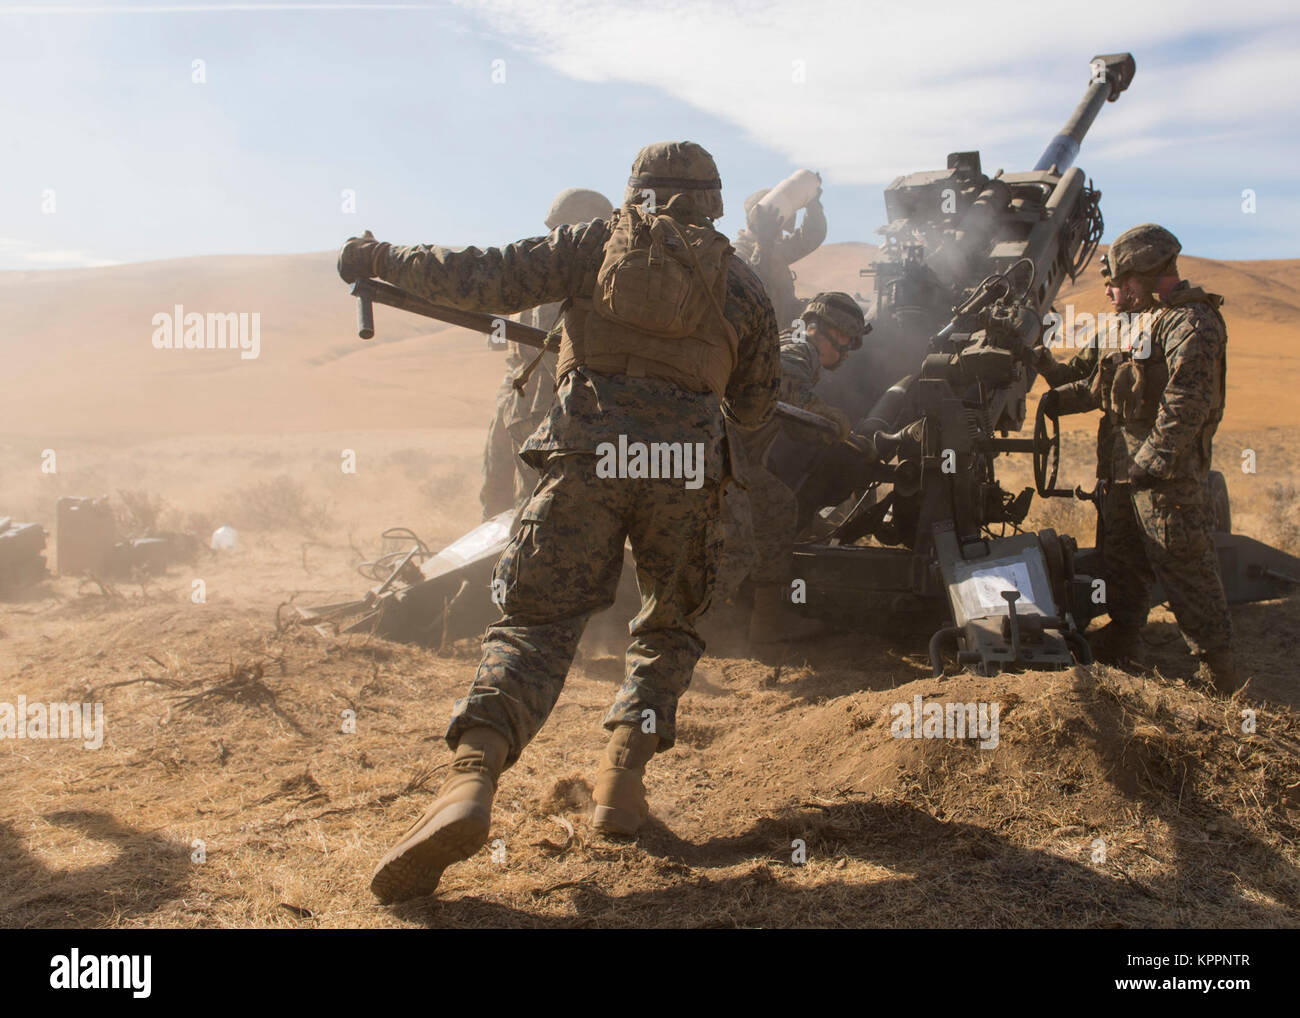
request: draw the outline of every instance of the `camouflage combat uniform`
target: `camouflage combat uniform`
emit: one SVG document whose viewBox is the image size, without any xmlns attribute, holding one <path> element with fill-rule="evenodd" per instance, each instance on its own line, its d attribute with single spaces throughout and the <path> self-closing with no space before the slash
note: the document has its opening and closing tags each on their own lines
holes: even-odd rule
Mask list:
<svg viewBox="0 0 1300 1018">
<path fill-rule="evenodd" d="M 556 384 L 557 353 L 548 351 L 539 357 L 536 349 L 507 341 L 506 373 L 496 397 L 494 418 L 489 428 L 484 454 L 484 481 L 480 496 L 484 520 L 518 506 L 534 488 L 538 479 L 538 472 L 524 463 L 518 455 L 526 439 L 541 422 L 553 403 Z M 548 230 L 609 217 L 613 206 L 603 194 L 586 188 L 574 187 L 561 192 L 555 197 L 544 220 Z M 515 318 L 522 324 L 548 332 L 557 326 L 561 303 L 521 311 Z"/>
<path fill-rule="evenodd" d="M 1099 462 L 1098 475 L 1111 479 L 1101 509 L 1108 609 L 1113 622 L 1138 628 L 1146 623 L 1154 579 L 1160 579 L 1190 650 L 1200 658 L 1231 646 L 1231 624 L 1213 540 L 1213 522 L 1206 499 L 1212 440 L 1224 410 L 1227 328 L 1218 309 L 1223 299 L 1182 282 L 1155 309 L 1149 357 L 1135 361 L 1130 352 L 1106 355 L 1097 378 L 1080 380 L 1060 388 L 1062 413 L 1102 407 L 1110 424 L 1109 462 Z M 1109 394 L 1116 366 L 1127 362 L 1141 365 L 1141 399 L 1125 409 Z M 1128 480 L 1133 464 L 1156 479 L 1153 487 L 1135 490 Z"/>
<path fill-rule="evenodd" d="M 775 239 L 772 243 L 763 243 L 748 229 L 739 230 L 735 243 L 735 252 L 752 266 L 771 299 L 779 327 L 784 330 L 789 329 L 802 312 L 804 302 L 795 297 L 794 276 L 790 266 L 813 252 L 824 242 L 827 232 L 827 221 L 820 200 L 814 199 L 805 208 L 801 223 L 796 229 Z M 751 195 L 751 201 L 761 197 L 766 191 Z"/>
<path fill-rule="evenodd" d="M 704 648 L 693 623 L 708 605 L 720 538 L 718 502 L 723 470 L 723 415 L 712 391 L 695 391 L 664 378 L 605 373 L 579 366 L 563 371 L 552 408 L 522 447 L 523 458 L 542 475 L 521 516 L 521 526 L 493 573 L 504 616 L 484 635 L 482 661 L 468 695 L 455 706 L 446 741 L 454 749 L 466 730 L 488 727 L 508 739 L 507 767 L 536 734 L 554 706 L 589 615 L 613 603 L 626 540 L 630 539 L 643 604 L 630 626 L 625 682 L 604 722 L 610 730 L 621 722 L 641 725 L 652 710 L 661 751 L 674 743 L 677 703 Z M 434 246 L 391 247 L 376 264 L 379 276 L 409 292 L 456 308 L 505 312 L 575 298 L 564 317 L 565 341 L 584 334 L 610 223 L 599 220 L 495 249 L 454 251 Z M 723 412 L 745 427 L 757 427 L 769 418 L 779 385 L 777 332 L 771 306 L 753 272 L 734 255 L 728 268 L 723 312 L 740 339 L 737 355 L 724 395 Z M 596 475 L 598 445 L 629 441 L 704 444 L 704 484 L 688 489 L 681 478 L 609 480 Z"/>
<path fill-rule="evenodd" d="M 484 455 L 484 478 L 480 496 L 484 519 L 488 519 L 519 504 L 532 490 L 538 479 L 538 472 L 520 460 L 519 453 L 525 441 L 545 417 L 554 401 L 557 354 L 549 350 L 538 359 L 538 350 L 508 341 L 505 377 L 496 394 L 494 418 L 489 428 Z M 546 331 L 556 324 L 560 303 L 527 310 L 514 317 L 523 324 Z M 514 381 L 536 360 L 521 393 L 515 388 Z"/>
<path fill-rule="evenodd" d="M 815 429 L 783 421 L 773 421 L 752 432 L 730 432 L 733 473 L 742 486 L 729 486 L 724 514 L 724 547 L 718 585 L 720 598 L 733 599 L 748 578 L 756 584 L 785 584 L 790 577 L 793 547 L 798 533 L 798 504 L 796 494 L 766 466 L 769 452 L 782 428 L 803 443 L 829 443 L 835 438 Z M 780 400 L 838 422 L 847 430 L 849 422 L 846 414 L 814 392 L 823 372 L 819 352 L 806 336 L 787 330 L 780 335 L 781 379 Z"/>
</svg>

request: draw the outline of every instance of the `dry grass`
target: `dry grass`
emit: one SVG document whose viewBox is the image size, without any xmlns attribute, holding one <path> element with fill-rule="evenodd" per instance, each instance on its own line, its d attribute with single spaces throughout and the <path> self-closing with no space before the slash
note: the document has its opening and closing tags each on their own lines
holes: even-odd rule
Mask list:
<svg viewBox="0 0 1300 1018">
<path fill-rule="evenodd" d="M 604 735 L 599 725 L 621 679 L 622 661 L 590 652 L 579 661 L 548 725 L 500 785 L 494 831 L 505 857 L 485 851 L 447 872 L 437 897 L 387 910 L 374 904 L 367 887 L 372 865 L 430 800 L 449 758 L 440 736 L 478 661 L 473 640 L 445 655 L 360 637 L 326 640 L 309 630 L 275 627 L 275 607 L 289 600 L 320 604 L 359 593 L 343 528 L 354 521 L 412 524 L 431 543 L 441 543 L 473 516 L 473 457 L 447 482 L 448 508 L 426 515 L 382 501 L 407 463 L 399 455 L 382 475 L 331 482 L 343 521 L 313 537 L 284 523 L 308 512 L 319 490 L 305 474 L 289 499 L 264 503 L 282 528 L 249 533 L 239 550 L 114 597 L 60 578 L 25 603 L 0 607 L 0 699 L 99 701 L 105 705 L 105 747 L 91 752 L 64 741 L 0 741 L 0 916 L 12 926 L 534 927 L 933 926 L 1294 926 L 1300 923 L 1296 829 L 1300 767 L 1293 660 L 1300 651 L 1300 602 L 1234 608 L 1243 669 L 1253 678 L 1242 703 L 1205 696 L 1184 684 L 1192 670 L 1167 613 L 1157 609 L 1148 633 L 1159 676 L 1141 681 L 1104 668 L 1014 676 L 929 678 L 922 641 L 846 634 L 790 651 L 778 667 L 739 657 L 705 657 L 682 704 L 678 745 L 648 769 L 653 819 L 636 843 L 598 838 L 587 817 Z M 999 748 L 890 738 L 889 707 L 919 694 L 929 701 L 995 701 L 1003 705 Z M 1240 519 L 1261 522 L 1270 512 L 1249 479 L 1232 479 Z M 207 603 L 190 600 L 193 576 L 206 580 Z M 1256 710 L 1255 733 L 1242 732 L 1242 709 Z"/>
<path fill-rule="evenodd" d="M 270 480 L 260 481 L 240 488 L 230 494 L 223 506 L 223 517 L 238 529 L 303 531 L 309 534 L 315 534 L 332 521 L 327 507 L 309 497 L 304 483 L 286 474 L 281 474 Z"/>
</svg>

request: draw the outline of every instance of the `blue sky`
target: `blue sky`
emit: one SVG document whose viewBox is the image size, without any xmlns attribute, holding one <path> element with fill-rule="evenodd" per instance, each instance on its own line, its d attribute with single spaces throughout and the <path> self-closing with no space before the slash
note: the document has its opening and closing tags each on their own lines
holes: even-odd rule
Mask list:
<svg viewBox="0 0 1300 1018">
<path fill-rule="evenodd" d="M 223 253 L 274 253 L 330 249 L 365 226 L 392 241 L 494 244 L 537 233 L 553 194 L 569 186 L 590 186 L 619 198 L 635 150 L 648 141 L 687 137 L 708 146 L 721 166 L 728 209 L 720 228 L 738 230 L 742 197 L 803 165 L 823 173 L 831 241 L 873 240 L 884 215 L 881 190 L 896 174 L 943 167 L 947 151 L 978 148 L 986 171 L 1028 169 L 1083 92 L 1091 55 L 1128 49 L 1137 56 L 1137 79 L 1119 102 L 1104 108 L 1077 161 L 1102 188 L 1108 239 L 1135 222 L 1157 220 L 1175 231 L 1192 254 L 1223 258 L 1300 257 L 1300 199 L 1294 191 L 1300 156 L 1300 90 L 1293 85 L 1300 49 L 1300 15 L 1281 0 L 1178 4 L 1157 2 L 1045 21 L 1035 4 L 660 3 L 494 0 L 424 4 L 10 3 L 0 0 L 0 87 L 6 97 L 0 138 L 0 269 L 58 268 Z M 357 214 L 342 212 L 343 189 L 355 189 Z M 1241 211 L 1246 188 L 1255 191 L 1256 213 Z M 204 83 L 193 82 L 195 60 L 203 61 Z"/>
</svg>

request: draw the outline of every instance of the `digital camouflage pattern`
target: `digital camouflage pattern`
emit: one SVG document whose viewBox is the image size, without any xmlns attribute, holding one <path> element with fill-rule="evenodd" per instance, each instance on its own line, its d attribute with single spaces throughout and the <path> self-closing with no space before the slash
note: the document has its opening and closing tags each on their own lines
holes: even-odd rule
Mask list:
<svg viewBox="0 0 1300 1018">
<path fill-rule="evenodd" d="M 783 330 L 790 329 L 803 310 L 803 302 L 796 297 L 794 283 L 796 278 L 790 266 L 813 252 L 824 242 L 827 232 L 827 219 L 819 199 L 814 199 L 805 207 L 800 225 L 792 232 L 769 239 L 757 236 L 748 227 L 739 231 L 735 241 L 735 252 L 753 267 L 772 302 L 779 326 Z M 754 203 L 760 200 L 765 191 L 750 196 Z M 753 205 L 748 200 L 746 212 Z"/>
<path fill-rule="evenodd" d="M 1154 581 L 1158 577 L 1190 651 L 1199 657 L 1231 647 L 1231 623 L 1213 540 L 1213 519 L 1205 502 L 1203 485 L 1187 479 L 1153 490 L 1133 490 L 1131 484 L 1110 485 L 1103 500 L 1103 555 L 1107 578 L 1107 604 L 1110 617 L 1121 624 L 1140 627 L 1146 624 Z"/>
<path fill-rule="evenodd" d="M 865 316 L 860 305 L 850 294 L 840 291 L 819 292 L 803 306 L 802 316 L 807 326 L 822 322 L 844 334 L 848 339 L 850 350 L 860 349 L 866 332 Z"/>
<path fill-rule="evenodd" d="M 542 421 L 555 400 L 557 354 L 553 350 L 541 354 L 532 348 L 507 341 L 506 373 L 495 400 L 495 415 L 489 427 L 484 456 L 484 481 L 480 496 L 485 520 L 519 504 L 535 486 L 539 476 L 537 471 L 523 462 L 518 455 L 524 442 Z M 596 190 L 575 187 L 564 190 L 555 197 L 544 220 L 548 230 L 567 224 L 585 223 L 609 216 L 613 209 L 608 199 Z M 561 304 L 554 303 L 520 312 L 514 317 L 522 324 L 547 331 L 558 325 Z M 516 384 L 517 378 L 523 386 L 522 394 Z"/>
<path fill-rule="evenodd" d="M 781 428 L 786 427 L 792 436 L 807 442 L 825 442 L 830 440 L 825 433 L 801 425 L 772 421 L 758 430 L 733 435 L 733 455 L 746 490 L 735 495 L 728 491 L 728 511 L 723 517 L 724 548 L 719 583 L 721 595 L 731 598 L 748 576 L 758 583 L 783 583 L 790 575 L 793 546 L 797 535 L 798 507 L 796 495 L 766 466 L 767 455 Z M 813 391 L 823 372 L 818 351 L 806 338 L 796 338 L 789 330 L 780 336 L 781 375 L 780 400 L 832 419 L 846 419 L 844 413 L 821 398 Z"/>
<path fill-rule="evenodd" d="M 1154 223 L 1144 223 L 1126 230 L 1116 238 L 1102 262 L 1102 274 L 1118 280 L 1127 275 L 1150 275 L 1168 271 L 1175 263 L 1177 256 L 1181 251 L 1181 244 L 1171 232 Z"/>
<path fill-rule="evenodd" d="M 1213 520 L 1205 496 L 1211 463 L 1212 440 L 1223 414 L 1226 385 L 1226 326 L 1218 310 L 1223 299 L 1182 281 L 1155 309 L 1149 357 L 1139 359 L 1140 397 L 1126 410 L 1118 399 L 1107 398 L 1107 380 L 1117 373 L 1101 366 L 1101 383 L 1085 378 L 1062 387 L 1062 411 L 1104 407 L 1110 428 L 1109 462 L 1099 461 L 1098 475 L 1114 479 L 1101 508 L 1102 549 L 1108 581 L 1108 609 L 1112 618 L 1134 626 L 1146 623 L 1153 577 L 1161 580 L 1189 647 L 1199 655 L 1228 648 L 1231 640 L 1230 619 L 1213 543 Z M 1157 479 L 1154 489 L 1134 491 L 1127 480 L 1134 463 Z M 1134 364 L 1131 352 L 1108 354 L 1105 359 Z"/>
<path fill-rule="evenodd" d="M 526 439 L 539 426 L 554 402 L 556 383 L 555 372 L 557 353 L 548 350 L 537 361 L 538 350 L 507 341 L 506 372 L 495 398 L 495 414 L 489 427 L 484 456 L 484 481 L 480 496 L 485 520 L 519 504 L 533 489 L 539 477 L 538 471 L 528 465 L 518 456 Z M 525 325 L 547 330 L 557 323 L 560 304 L 556 303 L 524 311 L 513 317 Z M 526 381 L 522 395 L 514 388 L 515 379 L 537 359 Z"/>
<path fill-rule="evenodd" d="M 673 744 L 676 705 L 704 648 L 693 623 L 708 605 L 719 547 L 719 487 L 725 472 L 723 415 L 745 427 L 757 427 L 770 419 L 779 384 L 779 350 L 772 308 L 751 270 L 733 256 L 728 271 L 723 313 L 739 335 L 738 361 L 728 382 L 720 414 L 717 398 L 659 378 L 616 376 L 575 367 L 560 380 L 553 406 L 522 448 L 523 459 L 543 474 L 521 517 L 521 526 L 497 566 L 504 617 L 485 632 L 480 667 L 467 697 L 457 705 L 446 737 L 452 747 L 468 727 L 490 726 L 511 740 L 511 763 L 543 724 L 555 702 L 588 616 L 613 600 L 626 539 L 632 543 L 643 607 L 632 623 L 625 684 L 605 722 L 610 729 L 622 720 L 642 722 L 642 711 L 653 710 L 661 750 Z M 574 298 L 562 321 L 564 330 L 581 338 L 609 225 L 599 220 L 499 248 L 454 250 L 433 246 L 392 247 L 377 267 L 383 280 L 427 299 L 459 308 L 507 313 Z M 688 489 L 682 479 L 597 478 L 598 447 L 622 436 L 629 442 L 702 443 L 705 484 Z"/>
<path fill-rule="evenodd" d="M 1138 364 L 1142 382 L 1142 397 L 1136 411 L 1126 415 L 1089 377 L 1060 387 L 1062 413 L 1105 408 L 1117 436 L 1112 448 L 1111 477 L 1126 479 L 1133 462 L 1163 482 L 1197 478 L 1204 485 L 1210 469 L 1212 440 L 1223 414 L 1226 372 L 1226 326 L 1218 310 L 1224 299 L 1182 282 L 1154 310 L 1149 357 L 1136 359 L 1127 351 L 1106 354 L 1105 361 Z"/>
<path fill-rule="evenodd" d="M 604 721 L 606 727 L 652 720 L 663 750 L 675 741 L 677 704 L 705 647 L 694 624 L 709 604 L 720 540 L 717 508 L 718 486 L 711 482 L 696 490 L 686 489 L 680 479 L 619 480 L 597 477 L 595 455 L 551 453 L 547 458 L 542 479 L 523 511 L 520 528 L 495 568 L 493 584 L 503 591 L 501 620 L 488 628 L 483 641 L 483 658 L 469 693 L 455 707 L 446 740 L 454 746 L 464 730 L 482 725 L 502 732 L 511 742 L 510 764 L 540 729 L 557 700 L 589 616 L 614 602 L 623 561 L 625 540 L 630 540 L 643 607 L 631 623 L 624 682 Z"/>
<path fill-rule="evenodd" d="M 547 236 L 525 239 L 502 248 L 453 250 L 429 245 L 389 248 L 377 269 L 383 279 L 407 291 L 453 307 L 510 313 L 540 304 L 576 298 L 563 317 L 563 329 L 581 335 L 590 309 L 582 306 L 593 289 L 609 230 L 604 220 L 573 227 L 561 226 Z M 521 449 L 526 462 L 538 469 L 549 452 L 595 452 L 598 445 L 624 434 L 645 442 L 704 441 L 706 477 L 720 481 L 724 473 L 723 430 L 716 397 L 706 392 L 691 392 L 662 379 L 607 375 L 578 368 L 561 379 L 552 408 Z M 745 427 L 756 427 L 769 419 L 779 385 L 779 349 L 771 306 L 752 271 L 734 256 L 729 267 L 723 312 L 740 336 L 738 362 L 725 391 L 722 412 Z"/>
</svg>

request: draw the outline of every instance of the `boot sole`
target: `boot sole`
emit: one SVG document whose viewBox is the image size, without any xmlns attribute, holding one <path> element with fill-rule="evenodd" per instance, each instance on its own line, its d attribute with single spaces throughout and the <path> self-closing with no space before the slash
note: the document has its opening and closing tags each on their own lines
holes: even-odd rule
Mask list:
<svg viewBox="0 0 1300 1018">
<path fill-rule="evenodd" d="M 444 871 L 449 865 L 470 858 L 487 842 L 490 826 L 490 817 L 474 803 L 456 803 L 439 812 L 390 851 L 378 864 L 371 881 L 371 891 L 383 905 L 431 894 L 436 888 Z"/>
<path fill-rule="evenodd" d="M 626 836 L 631 836 L 638 831 L 644 820 L 640 814 L 614 807 L 596 805 L 593 815 L 593 826 L 599 833 Z"/>
</svg>

